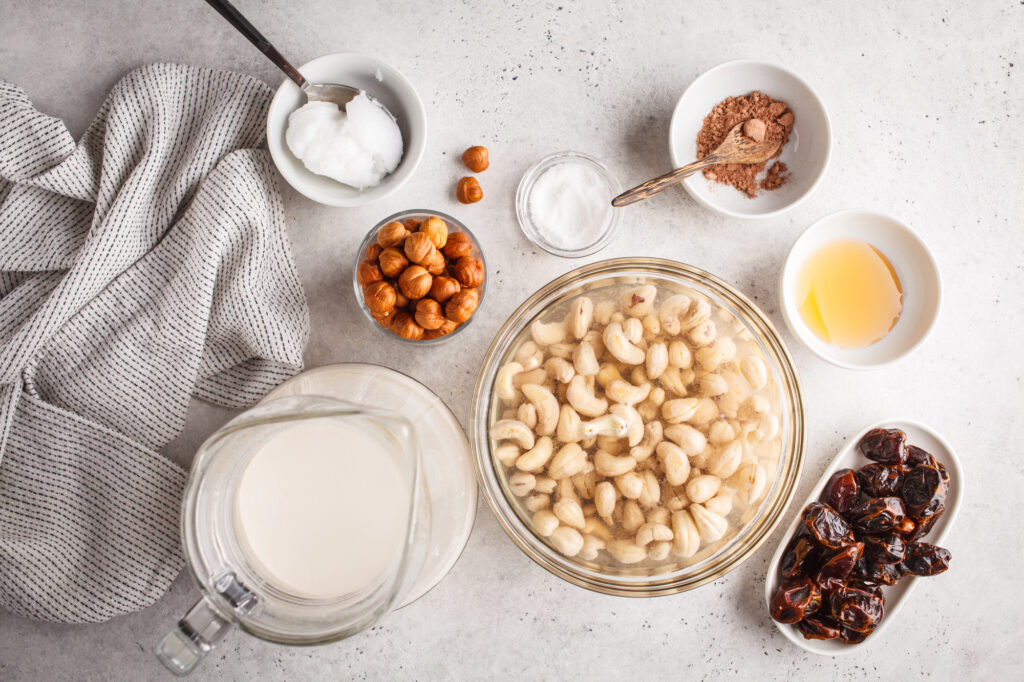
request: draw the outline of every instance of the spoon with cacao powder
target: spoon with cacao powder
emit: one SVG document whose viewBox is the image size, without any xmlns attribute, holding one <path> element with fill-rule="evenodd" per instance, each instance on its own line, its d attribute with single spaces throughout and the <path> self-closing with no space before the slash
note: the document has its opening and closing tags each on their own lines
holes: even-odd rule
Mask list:
<svg viewBox="0 0 1024 682">
<path fill-rule="evenodd" d="M 744 133 L 744 126 L 759 119 L 751 119 L 734 126 L 719 146 L 704 158 L 659 176 L 624 192 L 612 200 L 612 205 L 616 207 L 626 206 L 646 199 L 675 185 L 692 175 L 708 167 L 723 164 L 758 164 L 766 161 L 776 154 L 782 141 L 765 139 L 761 130 L 762 141 L 757 141 Z"/>
</svg>

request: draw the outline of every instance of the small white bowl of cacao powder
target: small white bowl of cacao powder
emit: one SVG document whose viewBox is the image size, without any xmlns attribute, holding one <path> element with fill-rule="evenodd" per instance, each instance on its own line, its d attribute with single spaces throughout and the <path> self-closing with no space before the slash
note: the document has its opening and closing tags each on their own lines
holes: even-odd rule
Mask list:
<svg viewBox="0 0 1024 682">
<path fill-rule="evenodd" d="M 711 210 L 725 216 L 750 219 L 776 216 L 795 207 L 813 191 L 825 174 L 831 155 L 831 125 L 823 103 L 812 87 L 793 72 L 779 65 L 753 60 L 738 60 L 719 65 L 702 74 L 682 94 L 671 118 L 669 142 L 673 166 L 679 167 L 704 156 L 715 148 L 734 125 L 754 118 L 764 124 L 751 125 L 754 134 L 785 140 L 777 156 L 758 166 L 716 166 L 688 178 L 682 184 L 696 201 Z"/>
</svg>

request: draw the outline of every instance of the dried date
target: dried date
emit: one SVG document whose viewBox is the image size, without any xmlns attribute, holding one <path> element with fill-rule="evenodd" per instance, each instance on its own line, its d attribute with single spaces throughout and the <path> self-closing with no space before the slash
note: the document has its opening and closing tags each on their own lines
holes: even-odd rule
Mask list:
<svg viewBox="0 0 1024 682">
<path fill-rule="evenodd" d="M 871 593 L 857 588 L 845 586 L 832 592 L 830 600 L 833 618 L 842 626 L 858 632 L 867 632 L 874 628 L 883 617 L 884 607 L 883 600 Z"/>
<path fill-rule="evenodd" d="M 913 518 L 925 518 L 933 515 L 944 503 L 947 491 L 947 482 L 938 468 L 927 465 L 921 465 L 914 468 L 905 476 L 901 492 L 908 511 Z"/>
<path fill-rule="evenodd" d="M 861 439 L 858 445 L 860 450 L 868 459 L 887 464 L 903 464 L 907 457 L 906 442 L 906 434 L 900 429 L 886 429 L 878 428 L 870 431 Z"/>
<path fill-rule="evenodd" d="M 824 502 L 841 514 L 845 514 L 857 504 L 860 494 L 860 488 L 856 472 L 852 469 L 844 469 L 836 472 L 831 478 L 826 487 Z"/>
<path fill-rule="evenodd" d="M 812 615 L 806 617 L 797 624 L 797 627 L 803 635 L 804 639 L 812 639 L 823 640 L 836 639 L 840 637 L 840 627 L 831 617 L 816 615 Z"/>
<path fill-rule="evenodd" d="M 901 562 L 904 558 L 906 547 L 904 540 L 897 532 L 881 535 L 863 535 L 861 539 L 870 555 L 877 561 L 881 563 L 894 564 Z"/>
<path fill-rule="evenodd" d="M 776 621 L 784 623 L 797 623 L 807 615 L 814 613 L 821 606 L 822 600 L 821 590 L 808 577 L 802 577 L 784 582 L 777 590 L 771 602 L 771 615 Z"/>
<path fill-rule="evenodd" d="M 905 467 L 898 465 L 890 465 L 879 463 L 872 463 L 861 468 L 857 473 L 857 478 L 862 490 L 870 497 L 898 496 L 905 474 L 910 470 Z"/>
<path fill-rule="evenodd" d="M 798 535 L 791 540 L 780 560 L 780 573 L 786 578 L 794 578 L 809 572 L 814 562 L 817 546 L 813 538 L 807 535 Z"/>
<path fill-rule="evenodd" d="M 945 510 L 945 505 L 941 504 L 931 516 L 926 517 L 914 520 L 915 524 L 915 528 L 905 534 L 908 542 L 916 542 L 928 534 L 931 530 L 935 523 L 943 514 Z"/>
<path fill-rule="evenodd" d="M 827 504 L 813 502 L 804 509 L 802 516 L 803 524 L 817 543 L 831 550 L 838 549 L 844 545 L 854 541 L 853 533 L 849 525 L 838 512 Z"/>
<path fill-rule="evenodd" d="M 947 549 L 927 543 L 915 542 L 907 547 L 906 555 L 900 566 L 903 572 L 918 576 L 932 576 L 948 570 L 951 554 Z"/>
<path fill-rule="evenodd" d="M 901 566 L 897 564 L 888 564 L 877 561 L 874 557 L 865 555 L 859 559 L 852 572 L 852 576 L 859 581 L 874 586 L 886 585 L 891 586 L 896 584 L 902 576 Z"/>
<path fill-rule="evenodd" d="M 883 497 L 868 500 L 851 511 L 848 516 L 853 527 L 858 530 L 868 533 L 885 533 L 891 531 L 899 526 L 906 514 L 905 508 L 902 500 L 897 497 Z"/>
<path fill-rule="evenodd" d="M 843 586 L 845 581 L 864 552 L 864 543 L 856 542 L 848 545 L 837 551 L 824 561 L 815 576 L 815 581 L 823 591 L 835 590 Z"/>
</svg>

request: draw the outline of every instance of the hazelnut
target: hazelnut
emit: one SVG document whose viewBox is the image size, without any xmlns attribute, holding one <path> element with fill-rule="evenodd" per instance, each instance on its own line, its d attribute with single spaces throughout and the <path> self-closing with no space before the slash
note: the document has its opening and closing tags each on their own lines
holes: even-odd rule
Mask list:
<svg viewBox="0 0 1024 682">
<path fill-rule="evenodd" d="M 440 328 L 445 320 L 444 314 L 440 305 L 437 301 L 430 299 L 422 299 L 417 303 L 414 317 L 416 322 L 426 330 L 434 330 Z"/>
<path fill-rule="evenodd" d="M 429 236 L 421 232 L 417 232 L 409 235 L 404 244 L 404 250 L 405 254 L 411 262 L 421 265 L 425 264 L 432 258 L 432 254 L 436 249 Z"/>
<path fill-rule="evenodd" d="M 416 323 L 412 316 L 407 312 L 402 311 L 397 313 L 391 323 L 390 329 L 396 334 L 401 337 L 410 340 L 419 340 L 423 337 L 424 331 L 422 327 Z"/>
<path fill-rule="evenodd" d="M 444 319 L 443 323 L 438 329 L 425 331 L 423 337 L 425 340 L 436 339 L 451 333 L 458 328 L 458 324 L 448 319 Z"/>
<path fill-rule="evenodd" d="M 377 235 L 377 243 L 383 248 L 391 247 L 401 244 L 410 233 L 403 224 L 396 221 L 393 221 L 386 224 L 379 229 Z"/>
<path fill-rule="evenodd" d="M 462 257 L 456 261 L 454 268 L 454 274 L 462 286 L 470 288 L 478 287 L 483 283 L 485 276 L 484 267 L 481 261 L 470 257 Z"/>
<path fill-rule="evenodd" d="M 401 309 L 405 308 L 409 304 L 409 300 L 400 290 L 396 290 L 396 296 L 395 305 L 396 309 Z"/>
<path fill-rule="evenodd" d="M 483 196 L 482 190 L 477 180 L 472 177 L 464 177 L 457 183 L 456 193 L 456 197 L 461 203 L 468 204 L 474 203 L 480 201 Z"/>
<path fill-rule="evenodd" d="M 410 299 L 418 299 L 423 297 L 429 292 L 432 282 L 432 277 L 422 266 L 416 265 L 412 265 L 404 270 L 399 277 L 399 287 L 404 295 Z"/>
<path fill-rule="evenodd" d="M 371 315 L 376 322 L 381 326 L 385 328 L 389 328 L 392 320 L 397 311 L 394 307 L 392 309 L 386 312 L 382 313 L 371 312 Z"/>
<path fill-rule="evenodd" d="M 396 278 L 409 264 L 408 260 L 401 251 L 394 247 L 389 247 L 382 251 L 379 258 L 379 267 L 384 276 L 391 278 Z"/>
<path fill-rule="evenodd" d="M 447 265 L 447 261 L 441 252 L 436 249 L 433 254 L 433 257 L 423 264 L 431 275 L 435 276 L 443 274 Z"/>
<path fill-rule="evenodd" d="M 377 263 L 379 256 L 383 249 L 379 244 L 373 243 L 367 247 L 366 254 L 366 260 L 372 263 Z"/>
<path fill-rule="evenodd" d="M 368 261 L 364 261 L 358 265 L 356 274 L 358 283 L 364 287 L 369 284 L 383 279 L 383 276 L 378 266 Z"/>
<path fill-rule="evenodd" d="M 434 277 L 429 296 L 438 302 L 443 304 L 454 295 L 460 291 L 461 286 L 457 280 L 453 278 L 445 276 Z"/>
<path fill-rule="evenodd" d="M 466 233 L 460 232 L 449 233 L 447 242 L 443 250 L 445 255 L 449 258 L 454 260 L 471 254 L 473 247 L 472 241 Z"/>
<path fill-rule="evenodd" d="M 452 296 L 445 305 L 445 316 L 450 320 L 459 324 L 466 322 L 474 313 L 479 303 L 475 290 L 465 289 Z"/>
<path fill-rule="evenodd" d="M 396 293 L 394 287 L 389 283 L 382 281 L 377 281 L 371 283 L 364 288 L 364 301 L 367 307 L 371 312 L 381 314 L 386 313 L 394 308 L 396 299 Z"/>
<path fill-rule="evenodd" d="M 403 222 L 404 225 L 409 232 L 415 232 L 419 230 L 422 220 L 418 218 L 406 218 Z"/>
<path fill-rule="evenodd" d="M 462 160 L 466 167 L 475 173 L 481 173 L 489 167 L 489 153 L 487 148 L 482 146 L 474 146 L 465 150 L 462 156 Z"/>
<path fill-rule="evenodd" d="M 445 246 L 448 238 L 448 226 L 441 218 L 434 216 L 430 216 L 424 220 L 419 229 L 420 232 L 427 234 L 436 248 L 441 249 Z"/>
</svg>

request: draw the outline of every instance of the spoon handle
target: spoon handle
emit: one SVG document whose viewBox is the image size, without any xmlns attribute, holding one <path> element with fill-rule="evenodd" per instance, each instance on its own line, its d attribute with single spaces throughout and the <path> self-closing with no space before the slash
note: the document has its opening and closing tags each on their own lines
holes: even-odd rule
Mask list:
<svg viewBox="0 0 1024 682">
<path fill-rule="evenodd" d="M 263 53 L 297 85 L 303 89 L 307 88 L 310 84 L 273 46 L 228 0 L 207 0 L 208 4 L 216 10 L 236 29 Z"/>
<path fill-rule="evenodd" d="M 722 159 L 715 155 L 710 155 L 702 159 L 694 162 L 677 169 L 673 170 L 626 191 L 613 199 L 611 203 L 615 207 L 623 207 L 644 200 L 677 184 L 686 178 L 707 167 L 721 163 Z"/>
</svg>

